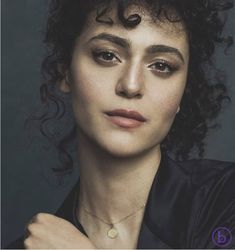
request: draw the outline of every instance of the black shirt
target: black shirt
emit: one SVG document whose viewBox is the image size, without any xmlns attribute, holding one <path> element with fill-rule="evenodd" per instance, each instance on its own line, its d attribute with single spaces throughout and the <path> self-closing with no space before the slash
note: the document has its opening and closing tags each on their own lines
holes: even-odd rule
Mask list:
<svg viewBox="0 0 235 250">
<path fill-rule="evenodd" d="M 175 161 L 163 154 L 160 165 L 151 187 L 144 214 L 139 235 L 137 249 L 168 248 L 225 248 L 227 249 L 235 247 L 235 164 L 233 163 L 211 160 L 201 160 Z M 79 185 L 79 180 L 78 182 L 58 210 L 56 215 L 69 221 L 77 227 L 80 231 L 86 235 L 86 233 L 82 226 L 76 218 L 75 213 L 77 201 Z M 23 237 L 8 246 L 8 248 L 23 248 Z"/>
</svg>

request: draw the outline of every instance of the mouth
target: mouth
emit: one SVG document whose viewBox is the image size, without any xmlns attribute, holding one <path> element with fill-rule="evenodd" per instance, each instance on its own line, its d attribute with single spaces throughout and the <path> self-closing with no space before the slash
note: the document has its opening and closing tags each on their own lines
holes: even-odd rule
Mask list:
<svg viewBox="0 0 235 250">
<path fill-rule="evenodd" d="M 105 112 L 107 118 L 114 124 L 120 127 L 125 128 L 135 128 L 140 126 L 144 124 L 147 120 L 144 116 L 142 116 L 139 112 L 132 110 L 117 109 L 115 110 Z"/>
</svg>

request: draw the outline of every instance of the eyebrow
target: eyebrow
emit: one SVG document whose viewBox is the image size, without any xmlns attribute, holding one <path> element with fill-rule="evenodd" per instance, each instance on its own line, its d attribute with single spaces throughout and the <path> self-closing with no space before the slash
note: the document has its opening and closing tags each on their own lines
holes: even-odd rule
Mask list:
<svg viewBox="0 0 235 250">
<path fill-rule="evenodd" d="M 186 62 L 184 60 L 184 58 L 181 52 L 176 48 L 164 45 L 158 44 L 160 45 L 153 45 L 148 48 L 147 47 L 147 52 L 148 54 L 161 53 L 167 53 L 174 54 L 181 59 L 182 62 Z"/>
<path fill-rule="evenodd" d="M 88 42 L 90 42 L 94 40 L 103 40 L 108 41 L 117 45 L 125 49 L 130 49 L 131 47 L 131 43 L 129 40 L 110 34 L 106 33 L 102 33 L 98 35 L 91 38 Z M 152 45 L 147 48 L 146 51 L 148 54 L 163 53 L 175 54 L 182 62 L 185 62 L 182 54 L 178 49 L 173 47 L 160 44 L 158 45 Z"/>
<path fill-rule="evenodd" d="M 95 40 L 103 40 L 108 41 L 115 44 L 120 46 L 121 47 L 126 49 L 130 49 L 131 45 L 131 42 L 129 40 L 113 35 L 106 33 L 102 33 L 98 35 L 93 37 L 89 40 L 89 42 Z"/>
</svg>

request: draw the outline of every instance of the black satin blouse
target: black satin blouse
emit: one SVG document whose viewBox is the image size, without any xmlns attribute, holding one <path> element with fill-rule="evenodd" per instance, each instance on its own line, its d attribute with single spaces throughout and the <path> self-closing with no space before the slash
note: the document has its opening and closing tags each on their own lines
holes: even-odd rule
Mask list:
<svg viewBox="0 0 235 250">
<path fill-rule="evenodd" d="M 222 248 L 231 249 L 235 247 L 235 165 L 234 163 L 211 160 L 201 160 L 175 161 L 163 154 L 160 165 L 153 182 L 149 194 L 139 235 L 137 249 L 178 248 L 195 248 L 199 249 L 210 248 Z M 79 186 L 78 182 L 58 210 L 56 215 L 69 221 L 77 227 L 80 231 L 86 235 L 85 230 L 76 218 L 75 213 Z M 22 238 L 13 243 L 7 248 L 23 248 L 23 240 Z"/>
</svg>

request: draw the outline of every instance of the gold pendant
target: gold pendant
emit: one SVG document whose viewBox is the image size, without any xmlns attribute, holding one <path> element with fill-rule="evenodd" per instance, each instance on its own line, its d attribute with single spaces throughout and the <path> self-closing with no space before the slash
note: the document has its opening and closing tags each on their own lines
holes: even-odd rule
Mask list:
<svg viewBox="0 0 235 250">
<path fill-rule="evenodd" d="M 111 229 L 110 228 L 107 232 L 107 236 L 112 239 L 116 238 L 118 236 L 118 232 L 117 229 L 112 226 Z"/>
</svg>

